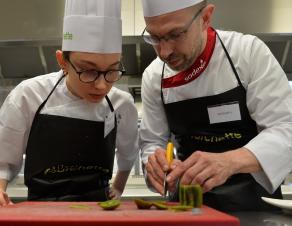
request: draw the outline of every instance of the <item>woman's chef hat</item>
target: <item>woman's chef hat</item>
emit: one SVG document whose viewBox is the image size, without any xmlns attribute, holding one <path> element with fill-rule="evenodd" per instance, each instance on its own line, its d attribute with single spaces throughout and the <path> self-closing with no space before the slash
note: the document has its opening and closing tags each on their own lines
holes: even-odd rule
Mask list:
<svg viewBox="0 0 292 226">
<path fill-rule="evenodd" d="M 197 4 L 204 1 L 202 0 L 142 0 L 143 9 L 144 15 L 144 17 L 152 17 L 157 16 L 168 13 L 183 9 Z"/>
<path fill-rule="evenodd" d="M 64 16 L 62 50 L 65 51 L 91 52 L 92 53 L 121 53 L 122 39 L 121 3 L 121 0 L 66 0 Z"/>
</svg>

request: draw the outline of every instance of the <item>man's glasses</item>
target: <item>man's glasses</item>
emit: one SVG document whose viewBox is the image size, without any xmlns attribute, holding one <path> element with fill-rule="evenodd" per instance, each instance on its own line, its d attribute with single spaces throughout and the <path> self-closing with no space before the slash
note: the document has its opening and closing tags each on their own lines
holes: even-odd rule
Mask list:
<svg viewBox="0 0 292 226">
<path fill-rule="evenodd" d="M 79 79 L 81 82 L 88 83 L 94 82 L 96 80 L 101 76 L 99 75 L 103 75 L 106 82 L 111 83 L 113 83 L 119 80 L 125 72 L 125 70 L 121 62 L 120 65 L 120 69 L 116 70 L 101 71 L 93 70 L 84 70 L 78 71 L 76 68 L 68 58 L 68 61 L 76 73 L 79 75 Z"/>
<path fill-rule="evenodd" d="M 148 33 L 146 29 L 147 27 L 143 30 L 142 35 L 143 38 L 146 43 L 153 45 L 159 45 L 161 41 L 161 40 L 165 40 L 167 42 L 178 42 L 183 36 L 183 35 L 187 33 L 192 24 L 202 11 L 205 7 L 204 5 L 195 15 L 194 15 L 192 19 L 185 27 L 182 31 L 175 33 L 174 33 L 161 37 L 156 36 Z"/>
</svg>

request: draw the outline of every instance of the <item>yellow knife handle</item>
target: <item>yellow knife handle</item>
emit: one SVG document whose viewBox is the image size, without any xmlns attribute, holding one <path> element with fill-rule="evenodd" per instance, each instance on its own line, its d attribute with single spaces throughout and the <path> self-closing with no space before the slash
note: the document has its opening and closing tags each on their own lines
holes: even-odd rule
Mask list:
<svg viewBox="0 0 292 226">
<path fill-rule="evenodd" d="M 174 146 L 172 142 L 168 142 L 166 152 L 166 158 L 169 165 L 170 165 L 173 160 L 173 152 Z"/>
</svg>

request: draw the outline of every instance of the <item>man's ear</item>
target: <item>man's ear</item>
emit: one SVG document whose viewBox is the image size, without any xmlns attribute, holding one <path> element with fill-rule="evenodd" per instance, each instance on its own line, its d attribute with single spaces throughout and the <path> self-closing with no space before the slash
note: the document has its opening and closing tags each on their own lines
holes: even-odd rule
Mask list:
<svg viewBox="0 0 292 226">
<path fill-rule="evenodd" d="M 61 50 L 57 50 L 56 53 L 56 59 L 61 69 L 63 70 L 64 74 L 67 74 L 67 63 L 65 59 L 64 60 L 63 52 Z"/>
<path fill-rule="evenodd" d="M 212 17 L 215 7 L 213 4 L 209 4 L 203 9 L 202 13 L 203 25 L 203 30 L 209 29 L 207 28 L 211 26 L 211 24 Z"/>
</svg>

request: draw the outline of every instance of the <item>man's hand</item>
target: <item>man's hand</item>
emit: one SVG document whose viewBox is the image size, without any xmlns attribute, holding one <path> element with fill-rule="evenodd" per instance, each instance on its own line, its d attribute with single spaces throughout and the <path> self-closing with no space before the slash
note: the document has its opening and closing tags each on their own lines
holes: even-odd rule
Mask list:
<svg viewBox="0 0 292 226">
<path fill-rule="evenodd" d="M 171 165 L 169 166 L 167 161 L 166 158 L 166 150 L 161 148 L 160 148 L 156 150 L 154 154 L 150 155 L 148 158 L 148 162 L 145 166 L 145 168 L 147 172 L 147 178 L 148 182 L 155 188 L 153 189 L 157 190 L 162 196 L 164 192 L 163 186 L 164 176 L 165 172 L 169 172 L 176 168 L 177 166 L 181 164 L 181 161 L 175 159 L 173 160 Z M 171 191 L 175 191 L 176 179 L 178 179 L 180 175 L 177 175 L 175 179 L 174 177 L 168 184 L 168 190 Z"/>
<path fill-rule="evenodd" d="M 204 192 L 210 191 L 211 189 L 224 183 L 233 173 L 233 169 L 229 157 L 224 153 L 213 153 L 198 151 L 196 151 L 180 165 L 169 174 L 167 180 L 171 183 L 180 175 L 182 175 L 180 182 L 182 184 L 198 184 L 202 187 Z"/>
<path fill-rule="evenodd" d="M 249 150 L 244 148 L 238 149 L 221 153 L 213 153 L 198 151 L 195 152 L 181 164 L 179 165 L 168 175 L 167 180 L 169 183 L 173 183 L 181 174 L 180 184 L 198 184 L 202 186 L 204 192 L 209 191 L 214 188 L 225 183 L 228 178 L 234 174 L 239 173 L 247 173 L 256 172 L 261 170 L 259 163 L 253 154 Z"/>
</svg>

